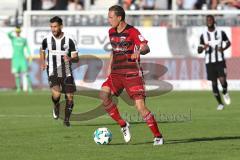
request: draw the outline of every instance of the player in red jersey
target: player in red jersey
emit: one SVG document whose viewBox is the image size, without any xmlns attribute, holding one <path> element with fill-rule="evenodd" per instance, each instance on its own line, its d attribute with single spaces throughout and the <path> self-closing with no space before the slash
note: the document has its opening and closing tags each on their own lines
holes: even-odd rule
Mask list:
<svg viewBox="0 0 240 160">
<path fill-rule="evenodd" d="M 129 142 L 131 138 L 129 127 L 129 123 L 122 119 L 120 115 L 116 105 L 112 100 L 112 96 L 114 95 L 118 96 L 124 88 L 130 97 L 134 100 L 136 108 L 148 125 L 152 132 L 154 136 L 154 145 L 163 145 L 163 138 L 158 128 L 158 126 L 154 116 L 146 106 L 145 103 L 145 91 L 144 82 L 142 74 L 142 70 L 140 66 L 140 55 L 144 55 L 150 52 L 150 50 L 147 44 L 148 41 L 144 39 L 138 30 L 125 22 L 125 11 L 121 6 L 115 5 L 109 8 L 108 17 L 109 22 L 112 28 L 109 30 L 109 34 L 110 42 L 112 46 L 112 52 L 110 60 L 109 73 L 107 80 L 103 83 L 100 95 L 100 97 L 107 112 L 121 127 L 125 142 Z"/>
</svg>

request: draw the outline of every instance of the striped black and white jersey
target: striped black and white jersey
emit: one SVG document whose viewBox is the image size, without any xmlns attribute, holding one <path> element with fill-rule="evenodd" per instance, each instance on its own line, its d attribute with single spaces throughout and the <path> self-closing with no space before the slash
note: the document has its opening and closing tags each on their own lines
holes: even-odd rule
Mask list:
<svg viewBox="0 0 240 160">
<path fill-rule="evenodd" d="M 215 31 L 209 32 L 207 29 L 200 37 L 200 46 L 204 47 L 205 44 L 208 44 L 209 46 L 205 51 L 205 62 L 206 64 L 218 62 L 225 61 L 224 54 L 224 53 L 219 51 L 218 48 L 222 47 L 222 49 L 225 41 L 227 43 L 229 40 L 225 32 L 221 30 L 217 29 L 213 30 Z"/>
<path fill-rule="evenodd" d="M 71 54 L 76 53 L 77 55 L 77 48 L 75 40 L 70 36 L 64 34 L 60 39 L 55 38 L 52 34 L 48 34 L 43 40 L 42 43 L 42 50 L 46 51 L 46 49 L 48 54 L 47 59 L 48 66 L 47 69 L 48 76 L 65 77 L 73 76 L 72 75 L 71 62 L 65 62 L 63 58 L 65 54 L 66 55 L 70 57 L 71 57 Z"/>
</svg>

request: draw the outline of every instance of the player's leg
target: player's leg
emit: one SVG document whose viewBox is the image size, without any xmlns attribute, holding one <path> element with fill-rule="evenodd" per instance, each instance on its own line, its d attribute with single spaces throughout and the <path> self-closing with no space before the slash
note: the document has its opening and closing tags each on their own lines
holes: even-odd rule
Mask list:
<svg viewBox="0 0 240 160">
<path fill-rule="evenodd" d="M 135 103 L 136 108 L 140 114 L 146 122 L 147 124 L 154 136 L 154 145 L 162 145 L 163 143 L 163 138 L 161 132 L 159 130 L 158 125 L 156 121 L 154 116 L 148 108 L 146 107 L 144 99 L 137 99 L 136 98 Z"/>
<path fill-rule="evenodd" d="M 32 91 L 31 81 L 28 73 L 26 72 L 25 72 L 21 75 L 23 75 L 23 91 L 33 92 Z"/>
<path fill-rule="evenodd" d="M 126 124 L 125 120 L 122 119 L 118 110 L 117 105 L 113 102 L 112 97 L 111 91 L 110 87 L 105 84 L 101 89 L 100 94 L 100 98 L 102 101 L 102 105 L 103 103 L 104 108 L 106 111 L 112 118 L 114 120 L 122 127 L 126 126 Z"/>
<path fill-rule="evenodd" d="M 20 92 L 21 90 L 21 85 L 20 74 L 19 70 L 18 63 L 16 60 L 12 59 L 11 65 L 12 69 L 11 69 L 13 74 L 14 74 L 15 79 L 16 91 L 16 92 Z"/>
<path fill-rule="evenodd" d="M 130 97 L 134 100 L 135 104 L 137 110 L 146 122 L 147 124 L 154 136 L 154 145 L 161 145 L 163 144 L 163 140 L 162 135 L 159 130 L 158 126 L 153 114 L 151 112 L 146 106 L 145 103 L 145 91 L 144 82 L 142 77 L 138 75 L 135 75 L 131 76 L 131 75 L 127 77 L 126 76 L 124 85 L 126 89 L 126 90 Z"/>
<path fill-rule="evenodd" d="M 211 81 L 212 86 L 212 90 L 213 94 L 216 99 L 218 103 L 217 110 L 221 110 L 225 107 L 224 106 L 222 102 L 220 93 L 218 87 L 218 80 L 217 82 L 218 74 L 217 64 L 210 64 L 212 63 L 206 65 L 207 73 L 207 79 Z"/>
<path fill-rule="evenodd" d="M 70 119 L 73 109 L 74 105 L 73 96 L 75 94 L 71 93 L 67 93 L 65 96 L 66 101 L 65 114 L 64 121 L 64 125 L 68 127 L 70 126 Z"/>
<path fill-rule="evenodd" d="M 226 78 L 227 77 L 219 77 L 219 80 L 221 84 L 223 89 L 222 94 L 223 92 L 223 98 L 226 105 L 230 105 L 231 103 L 231 99 L 228 92 L 228 84 Z"/>
<path fill-rule="evenodd" d="M 55 85 L 51 87 L 52 97 L 51 97 L 53 104 L 53 117 L 54 119 L 58 119 L 59 118 L 60 102 L 59 104 L 61 96 L 60 87 L 57 85 Z"/>
<path fill-rule="evenodd" d="M 27 79 L 28 76 L 26 72 L 23 72 L 22 74 L 22 78 L 23 90 L 25 93 L 28 89 L 28 80 L 27 82 L 28 77 Z"/>
<path fill-rule="evenodd" d="M 16 88 L 16 92 L 20 92 L 21 90 L 21 86 L 20 73 L 14 73 L 15 79 Z"/>
<path fill-rule="evenodd" d="M 225 94 L 229 93 L 228 92 L 228 84 L 226 78 L 227 77 L 219 77 L 219 80 L 223 89 L 222 93 Z"/>
<path fill-rule="evenodd" d="M 54 119 L 58 119 L 59 117 L 60 103 L 59 103 L 61 95 L 60 84 L 57 78 L 58 77 L 51 76 L 48 78 L 50 89 L 51 87 L 52 98 L 51 98 L 54 105 L 53 106 L 53 117 Z"/>
<path fill-rule="evenodd" d="M 20 63 L 20 72 L 24 73 L 22 74 L 23 76 L 23 91 L 33 92 L 32 91 L 31 82 L 28 72 L 28 65 L 26 60 L 18 63 Z"/>
<path fill-rule="evenodd" d="M 104 108 L 111 118 L 117 122 L 120 126 L 122 131 L 125 142 L 129 142 L 131 140 L 131 136 L 129 128 L 129 123 L 127 122 L 121 117 L 116 104 L 114 103 L 112 99 L 112 95 L 115 93 L 117 96 L 118 91 L 122 90 L 122 87 L 120 83 L 118 82 L 122 82 L 120 80 L 116 81 L 113 79 L 115 79 L 114 76 L 109 76 L 107 80 L 103 84 L 100 93 L 100 98 L 104 107 Z"/>
<path fill-rule="evenodd" d="M 74 105 L 73 96 L 74 98 L 74 93 L 76 90 L 76 86 L 74 82 L 74 78 L 72 76 L 68 76 L 70 77 L 67 77 L 63 79 L 61 79 L 62 93 L 65 93 L 65 98 L 66 102 L 65 106 L 65 110 L 64 125 L 68 127 L 70 126 L 70 119 L 73 109 Z"/>
<path fill-rule="evenodd" d="M 222 110 L 224 107 L 221 97 L 218 87 L 218 84 L 217 79 L 212 79 L 211 84 L 212 82 L 212 91 L 218 103 L 217 111 L 218 110 Z"/>
<path fill-rule="evenodd" d="M 223 92 L 223 97 L 225 104 L 229 105 L 231 102 L 231 101 L 228 91 L 228 87 L 227 78 L 226 80 L 227 74 L 226 65 L 223 61 L 223 63 L 219 63 L 218 70 L 218 74 L 219 80 L 223 89 L 222 94 Z"/>
</svg>

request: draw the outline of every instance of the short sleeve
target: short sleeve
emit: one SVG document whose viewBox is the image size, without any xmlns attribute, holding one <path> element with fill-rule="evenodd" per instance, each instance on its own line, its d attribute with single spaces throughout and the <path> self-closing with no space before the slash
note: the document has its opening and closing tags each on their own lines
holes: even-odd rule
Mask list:
<svg viewBox="0 0 240 160">
<path fill-rule="evenodd" d="M 203 33 L 200 37 L 200 45 L 204 45 L 205 43 L 204 42 Z"/>
<path fill-rule="evenodd" d="M 43 38 L 42 45 L 42 50 L 46 50 L 47 48 L 47 38 L 45 38 L 44 40 Z"/>
<path fill-rule="evenodd" d="M 133 30 L 132 28 L 132 35 L 134 43 L 134 44 L 139 46 L 139 45 L 143 43 L 147 44 L 148 42 L 141 34 L 138 30 L 134 28 Z"/>
<path fill-rule="evenodd" d="M 71 53 L 73 52 L 77 52 L 77 47 L 76 42 L 72 39 L 70 37 L 69 42 L 69 49 Z"/>
<path fill-rule="evenodd" d="M 229 41 L 229 40 L 225 32 L 224 31 L 220 32 L 222 33 L 222 40 L 225 41 Z"/>
</svg>

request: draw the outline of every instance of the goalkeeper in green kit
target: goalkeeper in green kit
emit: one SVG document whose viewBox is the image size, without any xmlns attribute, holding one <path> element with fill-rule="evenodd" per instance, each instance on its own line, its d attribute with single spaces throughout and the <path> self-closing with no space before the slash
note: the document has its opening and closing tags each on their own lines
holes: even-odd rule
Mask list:
<svg viewBox="0 0 240 160">
<path fill-rule="evenodd" d="M 33 92 L 32 91 L 31 82 L 28 73 L 28 65 L 27 58 L 28 56 L 29 60 L 31 59 L 30 52 L 30 50 L 26 39 L 20 36 L 21 30 L 18 26 L 15 30 L 16 36 L 13 33 L 14 31 L 9 32 L 8 35 L 11 41 L 13 49 L 12 62 L 11 61 L 12 73 L 14 74 L 15 78 L 17 92 L 20 92 L 21 90 L 21 82 L 20 77 L 22 73 L 23 79 L 22 78 L 23 83 L 23 91 Z M 27 52 L 24 51 L 26 50 Z"/>
</svg>

